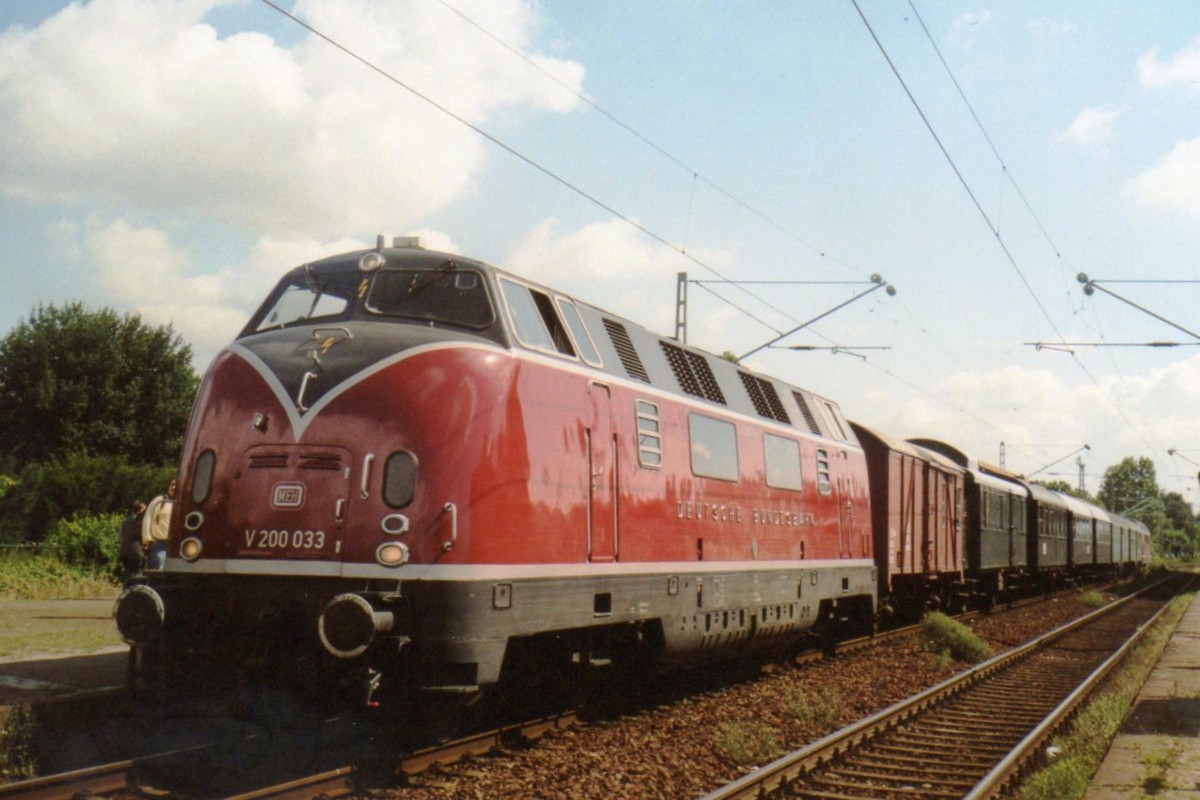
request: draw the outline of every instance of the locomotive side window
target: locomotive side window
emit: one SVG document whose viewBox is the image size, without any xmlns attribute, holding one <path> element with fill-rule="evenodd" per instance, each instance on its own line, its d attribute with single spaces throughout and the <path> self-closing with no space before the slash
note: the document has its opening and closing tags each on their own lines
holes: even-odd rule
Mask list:
<svg viewBox="0 0 1200 800">
<path fill-rule="evenodd" d="M 602 361 L 576 306 L 566 298 L 558 297 L 557 304 L 560 312 L 573 338 L 581 358 L 590 365 L 601 366 Z"/>
<path fill-rule="evenodd" d="M 488 327 L 494 318 L 484 283 L 476 271 L 453 269 L 454 262 L 447 262 L 443 268 L 430 270 L 396 270 L 380 272 L 374 279 L 366 303 L 367 310 L 375 314 L 477 328 Z"/>
<path fill-rule="evenodd" d="M 768 433 L 764 433 L 764 455 L 766 484 L 770 487 L 800 491 L 802 488 L 801 456 L 799 442 Z"/>
<path fill-rule="evenodd" d="M 657 405 L 648 401 L 636 400 L 639 463 L 644 467 L 657 468 L 662 465 L 661 437 Z"/>
<path fill-rule="evenodd" d="M 385 502 L 393 508 L 402 508 L 406 506 L 412 501 L 415 491 L 417 475 L 417 459 L 413 453 L 406 451 L 398 451 L 391 454 L 386 461 L 384 470 L 382 495 Z"/>
<path fill-rule="evenodd" d="M 816 462 L 818 489 L 821 494 L 830 494 L 832 490 L 831 472 L 828 452 L 824 449 L 816 449 Z"/>
<path fill-rule="evenodd" d="M 698 414 L 692 413 L 689 417 L 689 431 L 692 472 L 697 476 L 737 482 L 739 473 L 737 453 L 736 430 L 734 424 Z"/>
<path fill-rule="evenodd" d="M 848 439 L 844 427 L 836 410 L 830 402 L 825 400 L 820 400 L 827 418 L 831 424 L 835 437 L 844 441 Z"/>
<path fill-rule="evenodd" d="M 543 293 L 507 279 L 501 279 L 504 296 L 514 325 L 516 335 L 520 342 L 528 347 L 574 357 L 575 352 L 566 329 L 556 313 L 549 297 Z"/>
</svg>

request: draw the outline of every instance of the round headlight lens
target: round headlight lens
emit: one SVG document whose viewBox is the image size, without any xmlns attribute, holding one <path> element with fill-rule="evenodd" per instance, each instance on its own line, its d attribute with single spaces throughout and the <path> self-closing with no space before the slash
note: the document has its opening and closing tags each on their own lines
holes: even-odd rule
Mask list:
<svg viewBox="0 0 1200 800">
<path fill-rule="evenodd" d="M 193 537 L 189 537 L 181 542 L 180 549 L 180 556 L 185 560 L 191 562 L 199 558 L 203 550 L 203 545 L 200 539 Z"/>
<path fill-rule="evenodd" d="M 361 257 L 358 264 L 359 270 L 363 272 L 371 272 L 377 270 L 384 265 L 386 260 L 383 255 L 377 252 L 368 252 Z"/>
<path fill-rule="evenodd" d="M 402 543 L 394 542 L 383 543 L 377 550 L 376 555 L 377 561 L 382 565 L 388 567 L 400 566 L 408 561 L 409 551 L 408 547 Z"/>
</svg>

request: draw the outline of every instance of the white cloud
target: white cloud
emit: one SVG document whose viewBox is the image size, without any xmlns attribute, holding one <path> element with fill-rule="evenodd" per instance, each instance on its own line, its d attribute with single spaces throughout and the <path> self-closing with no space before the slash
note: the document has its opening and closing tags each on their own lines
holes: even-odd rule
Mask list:
<svg viewBox="0 0 1200 800">
<path fill-rule="evenodd" d="M 86 5 L 72 4 L 34 29 L 11 27 L 0 38 L 0 192 L 34 201 L 114 204 L 126 208 L 189 212 L 239 228 L 288 236 L 370 231 L 398 223 L 411 226 L 464 193 L 487 152 L 479 136 L 321 40 L 308 35 L 287 48 L 254 31 L 220 38 L 204 17 L 228 0 L 96 0 Z M 575 107 L 578 98 L 471 31 L 461 19 L 435 3 L 355 0 L 302 1 L 297 15 L 475 124 L 506 109 L 561 113 Z M 516 47 L 527 48 L 537 23 L 533 8 L 520 0 L 477 3 L 466 11 L 486 28 Z M 580 65 L 535 54 L 529 55 L 571 87 L 581 86 Z"/>
<path fill-rule="evenodd" d="M 1078 114 L 1065 131 L 1058 136 L 1059 142 L 1103 153 L 1114 136 L 1115 122 L 1129 110 L 1125 107 L 1104 106 L 1096 108 L 1085 109 Z"/>
<path fill-rule="evenodd" d="M 65 220 L 52 226 L 66 246 L 94 268 L 94 289 L 107 304 L 139 313 L 149 324 L 172 325 L 194 349 L 196 368 L 202 371 L 214 354 L 231 341 L 282 274 L 294 266 L 323 257 L 370 246 L 367 242 L 350 239 L 327 241 L 262 236 L 254 245 L 244 262 L 236 266 L 200 273 L 190 257 L 161 229 L 137 226 L 122 218 L 106 224 L 93 220 L 82 226 Z M 445 235 L 435 231 L 425 231 L 423 238 L 454 245 Z"/>
<path fill-rule="evenodd" d="M 1200 192 L 1196 191 L 1200 183 L 1200 138 L 1177 142 L 1169 153 L 1153 168 L 1134 179 L 1129 185 L 1129 190 L 1140 203 L 1152 208 L 1180 213 L 1200 219 Z"/>
<path fill-rule="evenodd" d="M 1158 57 L 1158 50 L 1156 47 L 1137 61 L 1137 69 L 1139 80 L 1144 89 L 1153 89 L 1169 87 L 1182 84 L 1192 92 L 1200 92 L 1200 37 L 1195 37 L 1186 46 L 1174 54 L 1169 62 L 1161 62 Z"/>
<path fill-rule="evenodd" d="M 1200 355 L 1135 375 L 1108 374 L 1099 378 L 1099 386 L 1087 380 L 1070 381 L 1055 371 L 1014 365 L 949 375 L 930 391 L 945 404 L 923 395 L 898 404 L 889 392 L 869 392 L 864 395 L 864 417 L 870 426 L 905 437 L 918 436 L 942 439 L 987 462 L 997 463 L 999 442 L 1006 441 L 1007 467 L 1019 472 L 1031 472 L 1086 443 L 1093 449 L 1083 456 L 1088 471 L 1090 490 L 1097 490 L 1104 470 L 1130 454 L 1151 455 L 1165 464 L 1167 447 L 1200 440 L 1200 423 L 1193 411 L 1200 403 Z M 1073 458 L 1053 470 L 1071 476 L 1075 473 Z M 1160 474 L 1160 483 L 1175 490 Z"/>
</svg>

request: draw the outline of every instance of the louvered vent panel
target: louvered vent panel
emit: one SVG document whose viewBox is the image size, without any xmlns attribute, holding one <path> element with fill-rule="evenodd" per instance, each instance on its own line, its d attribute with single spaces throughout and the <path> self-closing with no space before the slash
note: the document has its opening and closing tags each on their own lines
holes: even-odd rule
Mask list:
<svg viewBox="0 0 1200 800">
<path fill-rule="evenodd" d="M 796 402 L 799 407 L 808 427 L 813 434 L 820 435 L 822 432 L 803 394 L 793 390 L 792 394 Z"/>
<path fill-rule="evenodd" d="M 686 352 L 679 347 L 668 343 L 660 341 L 663 350 L 682 390 L 688 394 L 699 397 L 705 397 L 700 385 L 692 371 L 688 361 Z"/>
<path fill-rule="evenodd" d="M 705 357 L 699 354 L 685 351 L 693 371 L 700 385 L 704 398 L 726 405 L 726 400 Z"/>
<path fill-rule="evenodd" d="M 647 383 L 651 382 L 648 374 L 624 326 L 612 320 L 604 318 L 603 323 L 609 335 L 611 341 L 627 373 L 631 377 Z"/>
<path fill-rule="evenodd" d="M 787 424 L 792 424 L 790 418 L 782 404 L 773 384 L 765 379 L 743 372 L 738 373 L 755 408 L 759 415 L 768 418 Z"/>
<path fill-rule="evenodd" d="M 725 397 L 717 382 L 709 364 L 704 356 L 687 351 L 676 345 L 660 340 L 660 344 L 683 391 L 688 394 L 722 404 L 726 404 Z"/>
</svg>

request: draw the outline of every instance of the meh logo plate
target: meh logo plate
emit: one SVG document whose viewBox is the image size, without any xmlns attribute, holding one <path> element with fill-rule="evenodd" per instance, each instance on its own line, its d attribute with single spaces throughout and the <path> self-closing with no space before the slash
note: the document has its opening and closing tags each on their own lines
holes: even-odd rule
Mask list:
<svg viewBox="0 0 1200 800">
<path fill-rule="evenodd" d="M 279 509 L 297 509 L 303 506 L 305 497 L 305 486 L 300 483 L 280 483 L 273 486 L 271 501 L 272 508 Z"/>
</svg>

